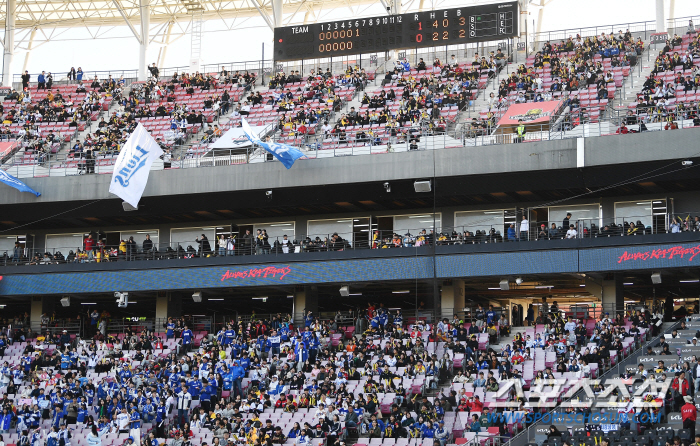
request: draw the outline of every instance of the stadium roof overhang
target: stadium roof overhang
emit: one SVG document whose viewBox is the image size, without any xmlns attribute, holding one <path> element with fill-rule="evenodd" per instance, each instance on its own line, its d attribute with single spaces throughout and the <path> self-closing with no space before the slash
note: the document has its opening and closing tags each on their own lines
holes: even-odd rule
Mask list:
<svg viewBox="0 0 700 446">
<path fill-rule="evenodd" d="M 104 1 L 82 0 L 21 0 L 16 2 L 15 23 L 16 28 L 101 26 L 124 26 L 124 20 L 138 22 L 141 8 L 138 0 L 108 0 Z M 263 13 L 272 15 L 272 0 L 152 0 L 149 7 L 151 24 L 190 20 L 193 13 L 201 11 L 203 20 L 211 20 L 243 17 L 256 17 Z M 350 2 L 343 0 L 282 0 L 283 14 L 295 16 L 300 12 L 304 14 L 308 11 L 320 10 L 326 8 L 351 7 L 380 3 L 375 0 L 354 0 Z M 4 22 L 6 8 L 3 7 L 2 21 Z"/>
<path fill-rule="evenodd" d="M 31 40 L 35 42 L 55 40 L 68 28 L 89 29 L 89 38 L 107 38 L 113 35 L 112 30 L 116 27 L 138 28 L 141 18 L 142 5 L 148 5 L 151 29 L 150 38 L 165 33 L 168 24 L 186 24 L 196 16 L 198 20 L 223 23 L 228 30 L 240 26 L 250 27 L 250 19 L 264 19 L 255 21 L 255 26 L 284 26 L 338 19 L 344 17 L 360 17 L 376 15 L 388 10 L 402 13 L 429 9 L 454 7 L 495 2 L 499 0 L 406 0 L 402 2 L 395 0 L 4 0 L 0 6 L 0 31 L 6 30 L 7 9 L 14 9 L 14 27 L 16 34 L 24 30 L 27 35 L 18 34 L 15 40 L 15 49 L 26 48 L 32 32 Z M 177 34 L 185 34 L 190 30 L 186 25 L 181 28 L 168 31 Z"/>
</svg>

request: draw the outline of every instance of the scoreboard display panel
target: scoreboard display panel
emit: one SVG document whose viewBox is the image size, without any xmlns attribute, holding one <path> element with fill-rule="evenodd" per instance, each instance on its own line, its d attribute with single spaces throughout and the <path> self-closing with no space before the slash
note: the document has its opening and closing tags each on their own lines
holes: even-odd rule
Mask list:
<svg viewBox="0 0 700 446">
<path fill-rule="evenodd" d="M 517 1 L 475 6 L 428 11 L 395 15 L 350 19 L 346 20 L 276 28 L 274 32 L 274 60 L 279 61 L 324 58 L 365 53 L 382 52 L 397 49 L 430 47 L 506 39 L 517 36 L 519 18 Z"/>
</svg>

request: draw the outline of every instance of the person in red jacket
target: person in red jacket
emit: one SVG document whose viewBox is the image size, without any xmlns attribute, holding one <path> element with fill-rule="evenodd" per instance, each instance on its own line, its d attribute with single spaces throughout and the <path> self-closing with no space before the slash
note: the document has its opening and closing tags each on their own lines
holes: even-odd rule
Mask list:
<svg viewBox="0 0 700 446">
<path fill-rule="evenodd" d="M 681 407 L 681 412 L 683 424 L 683 429 L 688 429 L 691 434 L 690 438 L 695 438 L 695 430 L 697 415 L 697 410 L 694 404 L 691 396 L 685 396 L 684 398 L 685 404 Z"/>
<path fill-rule="evenodd" d="M 690 394 L 689 383 L 685 376 L 685 372 L 679 372 L 678 375 L 673 381 L 671 386 L 673 390 L 677 392 L 675 398 L 675 409 L 678 410 L 681 406 L 683 402 L 683 398 Z"/>
<path fill-rule="evenodd" d="M 475 395 L 472 402 L 471 403 L 471 412 L 482 412 L 483 410 L 484 404 L 480 401 L 480 397 L 476 395 Z"/>
<path fill-rule="evenodd" d="M 673 380 L 672 388 L 680 393 L 684 397 L 689 395 L 689 383 L 685 376 L 685 372 L 680 372 L 678 376 Z"/>
</svg>

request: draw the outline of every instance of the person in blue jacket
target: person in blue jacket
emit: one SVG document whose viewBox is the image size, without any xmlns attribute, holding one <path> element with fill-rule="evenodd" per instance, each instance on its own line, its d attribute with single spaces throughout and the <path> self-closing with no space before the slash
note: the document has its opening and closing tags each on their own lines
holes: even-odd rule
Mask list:
<svg viewBox="0 0 700 446">
<path fill-rule="evenodd" d="M 309 310 L 305 318 L 305 327 L 310 327 L 313 322 L 313 318 L 311 310 L 310 312 Z"/>
<path fill-rule="evenodd" d="M 224 340 L 223 345 L 228 345 L 232 344 L 236 336 L 236 333 L 234 329 L 229 324 L 224 334 Z"/>
<path fill-rule="evenodd" d="M 70 369 L 71 365 L 71 358 L 70 354 L 67 349 L 62 353 L 61 358 L 61 368 L 62 370 L 66 370 Z"/>
<path fill-rule="evenodd" d="M 370 324 L 373 330 L 375 331 L 379 330 L 380 324 L 380 319 L 377 311 L 375 311 L 370 321 Z"/>
<path fill-rule="evenodd" d="M 468 431 L 477 433 L 481 432 L 481 426 L 479 422 L 479 418 L 478 415 L 474 414 L 473 416 L 472 414 L 472 422 Z"/>
<path fill-rule="evenodd" d="M 495 321 L 497 315 L 495 311 L 494 310 L 493 305 L 490 305 L 489 308 L 490 309 L 486 312 L 487 324 L 490 324 Z"/>
<path fill-rule="evenodd" d="M 281 337 L 276 330 L 273 330 L 271 334 L 267 339 L 268 349 L 270 356 L 279 355 L 280 351 Z"/>
<path fill-rule="evenodd" d="M 400 310 L 397 310 L 393 320 L 394 325 L 398 325 L 400 327 L 402 326 L 403 318 L 401 313 Z"/>
<path fill-rule="evenodd" d="M 174 337 L 174 330 L 176 325 L 175 324 L 172 320 L 172 318 L 168 318 L 168 321 L 166 325 L 166 339 L 173 339 Z"/>
<path fill-rule="evenodd" d="M 309 345 L 309 359 L 312 364 L 315 363 L 319 348 L 320 348 L 320 341 L 317 336 L 316 333 L 313 333 Z"/>
<path fill-rule="evenodd" d="M 202 381 L 201 390 L 199 394 L 200 398 L 200 403 L 203 410 L 208 413 L 211 407 L 211 400 L 213 393 L 214 395 L 214 390 L 207 379 L 203 377 Z"/>
<path fill-rule="evenodd" d="M 130 428 L 133 429 L 140 429 L 141 425 L 141 416 L 138 412 L 136 406 L 134 405 L 131 409 L 130 417 L 129 422 L 130 420 Z"/>
<path fill-rule="evenodd" d="M 46 87 L 46 81 L 45 72 L 43 71 L 38 75 L 37 80 L 38 85 L 37 88 L 40 89 L 45 89 Z"/>
<path fill-rule="evenodd" d="M 295 355 L 298 362 L 297 369 L 299 371 L 301 371 L 305 363 L 308 358 L 308 351 L 304 343 L 301 342 L 297 344 L 295 351 Z"/>
<path fill-rule="evenodd" d="M 510 224 L 510 225 L 507 230 L 506 236 L 508 241 L 516 241 L 516 235 L 515 228 L 514 224 Z"/>
<path fill-rule="evenodd" d="M 187 327 L 189 326 L 185 326 L 184 329 L 181 334 L 182 342 L 184 349 L 185 353 L 189 352 L 191 349 L 193 344 L 194 338 L 193 332 Z"/>
<path fill-rule="evenodd" d="M 280 337 L 283 342 L 287 342 L 289 339 L 289 329 L 287 325 L 282 325 L 279 329 L 279 333 Z"/>
<path fill-rule="evenodd" d="M 165 405 L 165 399 L 162 399 L 159 405 L 156 410 L 156 434 L 158 438 L 165 438 L 165 429 L 167 421 L 168 411 L 167 407 Z"/>
<path fill-rule="evenodd" d="M 2 414 L 0 417 L 0 432 L 5 433 L 9 433 L 10 427 L 11 429 L 12 414 L 7 411 L 9 410 L 5 409 L 4 409 Z"/>
<path fill-rule="evenodd" d="M 244 375 L 250 369 L 251 361 L 249 357 L 248 356 L 248 352 L 249 351 L 245 350 L 242 353 L 242 357 L 240 360 L 240 365 L 243 369 L 244 371 Z"/>
<path fill-rule="evenodd" d="M 233 397 L 235 398 L 238 394 L 239 395 L 243 396 L 242 391 L 242 385 L 241 387 L 242 380 L 245 375 L 245 371 L 243 367 L 240 366 L 238 361 L 234 361 L 234 363 L 231 369 L 231 377 Z"/>
<path fill-rule="evenodd" d="M 431 421 L 428 421 L 428 422 L 424 424 L 421 430 L 422 439 L 423 438 L 434 438 L 435 431 L 434 429 Z"/>
</svg>

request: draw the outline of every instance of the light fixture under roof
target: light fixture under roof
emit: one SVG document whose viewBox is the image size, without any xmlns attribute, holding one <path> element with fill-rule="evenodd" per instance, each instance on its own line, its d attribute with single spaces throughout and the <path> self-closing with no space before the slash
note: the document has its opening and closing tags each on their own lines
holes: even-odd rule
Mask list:
<svg viewBox="0 0 700 446">
<path fill-rule="evenodd" d="M 691 280 L 681 280 L 678 282 L 683 283 L 696 283 L 700 282 L 700 279 L 693 279 Z"/>
<path fill-rule="evenodd" d="M 410 290 L 400 290 L 396 291 L 392 291 L 393 294 L 405 294 L 410 293 Z"/>
</svg>

